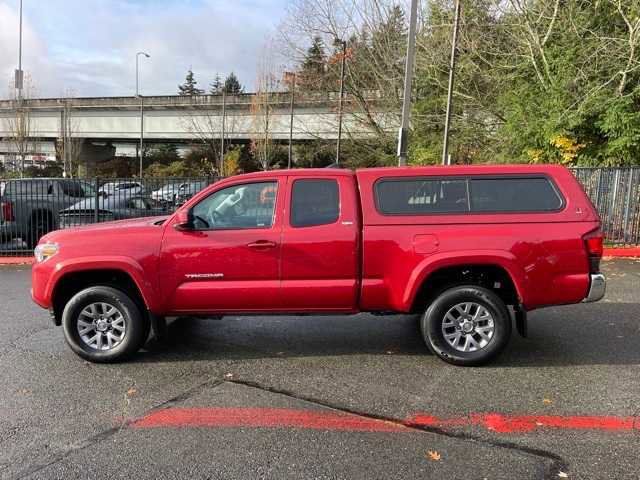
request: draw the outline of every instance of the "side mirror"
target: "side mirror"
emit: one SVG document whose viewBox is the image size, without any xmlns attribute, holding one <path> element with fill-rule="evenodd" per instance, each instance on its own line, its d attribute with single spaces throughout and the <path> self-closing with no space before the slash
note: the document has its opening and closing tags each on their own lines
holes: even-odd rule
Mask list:
<svg viewBox="0 0 640 480">
<path fill-rule="evenodd" d="M 193 230 L 193 223 L 192 218 L 189 211 L 185 210 L 180 210 L 176 216 L 176 222 L 173 226 L 175 230 L 180 231 L 188 231 Z"/>
</svg>

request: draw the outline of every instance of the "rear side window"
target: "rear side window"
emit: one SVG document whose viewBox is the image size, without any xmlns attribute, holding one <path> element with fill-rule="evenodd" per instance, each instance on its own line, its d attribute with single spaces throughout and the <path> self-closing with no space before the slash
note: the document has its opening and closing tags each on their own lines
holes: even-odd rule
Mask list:
<svg viewBox="0 0 640 480">
<path fill-rule="evenodd" d="M 448 179 L 441 178 L 403 179 L 390 179 L 377 182 L 375 188 L 377 207 L 382 214 L 393 215 L 424 215 L 440 213 L 472 213 L 547 212 L 560 210 L 565 202 L 548 177 L 531 177 L 518 177 L 482 178 L 476 177 Z"/>
<path fill-rule="evenodd" d="M 446 180 L 442 179 L 408 179 L 406 180 L 384 180 L 375 185 L 379 211 L 384 214 L 398 214 L 402 215 L 469 212 L 467 189 L 467 183 L 465 179 Z"/>
<path fill-rule="evenodd" d="M 485 179 L 472 178 L 469 182 L 470 188 L 471 210 L 477 212 L 544 212 L 557 210 L 562 207 L 563 202 L 555 188 L 547 178 L 519 178 Z"/>
<path fill-rule="evenodd" d="M 302 179 L 294 181 L 292 190 L 291 211 L 291 217 L 290 222 L 293 227 L 305 227 L 329 224 L 336 222 L 339 216 L 339 191 L 337 181 L 332 179 Z"/>
<path fill-rule="evenodd" d="M 21 181 L 8 182 L 5 188 L 8 195 L 51 195 L 53 192 L 53 185 L 51 181 L 45 180 L 25 180 L 27 181 L 19 180 Z"/>
</svg>

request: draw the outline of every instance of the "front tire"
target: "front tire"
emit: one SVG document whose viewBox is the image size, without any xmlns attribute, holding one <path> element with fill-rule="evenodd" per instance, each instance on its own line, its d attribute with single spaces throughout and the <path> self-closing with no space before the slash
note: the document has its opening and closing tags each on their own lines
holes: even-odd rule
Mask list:
<svg viewBox="0 0 640 480">
<path fill-rule="evenodd" d="M 97 363 L 107 363 L 121 361 L 131 356 L 141 348 L 148 337 L 150 325 L 148 319 L 141 313 L 140 309 L 128 295 L 120 290 L 105 286 L 94 286 L 81 291 L 72 297 L 64 308 L 62 319 L 65 340 L 75 353 L 86 360 Z"/>
<path fill-rule="evenodd" d="M 430 350 L 443 360 L 454 365 L 473 366 L 485 364 L 494 358 L 506 347 L 512 331 L 511 317 L 505 304 L 493 291 L 474 285 L 452 287 L 444 291 L 428 307 L 421 320 L 421 329 L 424 340 Z"/>
</svg>

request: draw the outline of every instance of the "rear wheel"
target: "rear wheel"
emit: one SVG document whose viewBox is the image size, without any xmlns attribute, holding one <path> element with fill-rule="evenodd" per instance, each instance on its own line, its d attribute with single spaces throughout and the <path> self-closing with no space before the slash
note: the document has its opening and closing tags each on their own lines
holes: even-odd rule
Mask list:
<svg viewBox="0 0 640 480">
<path fill-rule="evenodd" d="M 142 347 L 149 334 L 149 320 L 143 315 L 134 301 L 125 293 L 112 287 L 100 286 L 94 286 L 81 291 L 71 298 L 63 310 L 62 321 L 66 341 L 74 352 L 83 358 L 92 362 L 105 363 L 123 360 L 135 353 Z"/>
<path fill-rule="evenodd" d="M 439 295 L 427 309 L 421 320 L 421 328 L 424 340 L 431 351 L 445 361 L 452 364 L 469 366 L 485 364 L 499 354 L 507 345 L 512 329 L 510 314 L 504 302 L 492 291 L 478 286 L 468 285 L 450 288 Z"/>
</svg>

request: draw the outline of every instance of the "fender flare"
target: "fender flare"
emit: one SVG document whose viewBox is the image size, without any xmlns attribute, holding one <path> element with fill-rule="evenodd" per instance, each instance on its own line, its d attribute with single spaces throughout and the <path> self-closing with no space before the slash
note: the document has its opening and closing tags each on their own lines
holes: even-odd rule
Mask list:
<svg viewBox="0 0 640 480">
<path fill-rule="evenodd" d="M 154 286 L 148 279 L 141 265 L 130 257 L 124 256 L 102 256 L 96 257 L 91 256 L 87 257 L 75 257 L 56 264 L 47 284 L 45 292 L 45 298 L 53 299 L 54 290 L 62 278 L 69 274 L 83 272 L 88 272 L 94 270 L 115 270 L 120 271 L 126 274 L 131 278 L 138 289 L 147 309 L 153 311 L 158 309 L 157 298 Z"/>
<path fill-rule="evenodd" d="M 410 310 L 421 286 L 435 272 L 443 268 L 467 265 L 482 265 L 499 267 L 506 271 L 514 285 L 521 304 L 526 304 L 526 298 L 525 294 L 528 280 L 525 272 L 518 264 L 514 255 L 509 252 L 500 250 L 469 250 L 457 252 L 437 253 L 425 258 L 415 267 L 410 276 L 401 301 L 406 311 Z"/>
</svg>

